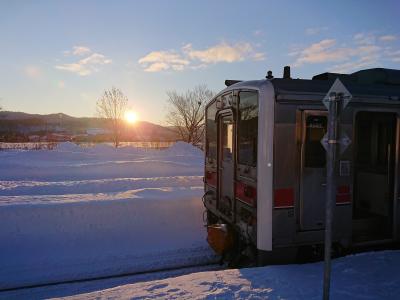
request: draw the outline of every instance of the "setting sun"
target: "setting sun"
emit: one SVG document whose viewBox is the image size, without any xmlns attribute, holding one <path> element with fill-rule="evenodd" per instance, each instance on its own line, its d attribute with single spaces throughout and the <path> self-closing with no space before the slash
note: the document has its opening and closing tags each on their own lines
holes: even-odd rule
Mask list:
<svg viewBox="0 0 400 300">
<path fill-rule="evenodd" d="M 127 111 L 126 113 L 125 111 L 125 121 L 131 124 L 135 123 L 137 120 L 137 114 L 135 112 L 131 111 Z"/>
</svg>

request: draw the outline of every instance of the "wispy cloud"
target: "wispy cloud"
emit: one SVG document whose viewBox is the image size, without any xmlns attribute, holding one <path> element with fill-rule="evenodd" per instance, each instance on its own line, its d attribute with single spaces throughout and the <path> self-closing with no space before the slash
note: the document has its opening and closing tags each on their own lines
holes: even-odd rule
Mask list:
<svg viewBox="0 0 400 300">
<path fill-rule="evenodd" d="M 72 51 L 68 51 L 76 56 L 87 56 L 82 58 L 75 62 L 56 65 L 55 68 L 59 70 L 72 72 L 77 74 L 81 76 L 86 76 L 91 74 L 100 70 L 102 65 L 112 64 L 112 60 L 108 58 L 104 55 L 99 53 L 94 53 L 87 47 L 79 46 L 75 46 Z"/>
<path fill-rule="evenodd" d="M 362 45 L 366 45 L 375 44 L 376 42 L 376 36 L 372 33 L 358 33 L 353 36 L 353 39 L 355 43 L 355 44 Z"/>
<path fill-rule="evenodd" d="M 324 26 L 320 27 L 316 27 L 308 28 L 305 30 L 306 35 L 316 35 L 324 31 L 328 30 L 328 27 Z"/>
<path fill-rule="evenodd" d="M 225 63 L 231 63 L 246 60 L 265 60 L 265 53 L 255 51 L 254 46 L 249 43 L 241 43 L 231 44 L 223 42 L 216 45 L 203 49 L 195 49 L 192 44 L 187 44 L 181 48 L 179 52 L 174 50 L 164 51 L 153 51 L 138 60 L 139 64 L 148 72 L 157 72 L 166 70 L 181 71 L 188 68 L 193 69 L 205 68 L 208 65 L 224 62 Z"/>
<path fill-rule="evenodd" d="M 257 61 L 262 61 L 266 59 L 266 57 L 265 53 L 261 52 L 257 52 L 252 56 L 252 60 Z"/>
<path fill-rule="evenodd" d="M 153 51 L 141 58 L 138 61 L 141 66 L 145 68 L 145 71 L 150 72 L 156 72 L 171 69 L 177 71 L 183 70 L 186 66 L 190 64 L 189 60 L 185 59 L 179 54 L 172 50 L 170 51 Z"/>
<path fill-rule="evenodd" d="M 341 73 L 345 73 L 363 68 L 375 66 L 379 58 L 379 57 L 376 53 L 372 53 L 369 55 L 361 55 L 356 59 L 352 61 L 348 61 L 348 62 L 332 66 L 332 72 Z"/>
<path fill-rule="evenodd" d="M 385 50 L 385 55 L 387 55 L 391 61 L 398 63 L 400 63 L 400 50 L 394 50 L 391 48 L 389 48 Z"/>
<path fill-rule="evenodd" d="M 379 37 L 380 40 L 385 42 L 389 42 L 397 40 L 397 37 L 394 35 L 384 35 Z"/>
<path fill-rule="evenodd" d="M 91 53 L 91 52 L 90 48 L 89 48 L 85 46 L 74 46 L 73 49 L 72 53 L 75 55 L 82 56 L 80 55 L 84 55 L 90 53 Z"/>
<path fill-rule="evenodd" d="M 373 33 L 359 33 L 354 35 L 352 39 L 346 43 L 340 43 L 335 39 L 325 39 L 302 48 L 297 47 L 289 51 L 288 55 L 295 58 L 294 66 L 299 67 L 308 64 L 331 63 L 330 71 L 337 72 L 349 72 L 357 69 L 379 65 L 382 61 L 393 62 L 398 62 L 400 57 L 398 48 L 394 49 L 385 44 L 385 42 L 393 40 L 394 36 L 388 35 L 377 36 Z"/>
<path fill-rule="evenodd" d="M 309 63 L 336 62 L 346 60 L 350 56 L 355 55 L 354 49 L 342 47 L 336 47 L 336 39 L 325 39 L 313 44 L 309 46 L 298 52 L 299 54 L 297 60 L 296 58 L 295 66 L 300 66 Z"/>
<path fill-rule="evenodd" d="M 79 56 L 85 55 L 91 53 L 92 51 L 89 47 L 80 45 L 82 46 L 73 46 L 71 50 L 67 50 L 63 51 L 64 56 L 68 56 L 72 55 Z"/>
<path fill-rule="evenodd" d="M 229 44 L 224 42 L 217 45 L 201 50 L 193 49 L 192 45 L 188 44 L 182 48 L 184 53 L 193 60 L 198 60 L 204 63 L 209 64 L 217 63 L 222 62 L 232 63 L 233 62 L 242 61 L 246 59 L 257 60 L 263 59 L 263 53 L 255 53 L 253 46 L 249 43 L 245 43 Z"/>
</svg>

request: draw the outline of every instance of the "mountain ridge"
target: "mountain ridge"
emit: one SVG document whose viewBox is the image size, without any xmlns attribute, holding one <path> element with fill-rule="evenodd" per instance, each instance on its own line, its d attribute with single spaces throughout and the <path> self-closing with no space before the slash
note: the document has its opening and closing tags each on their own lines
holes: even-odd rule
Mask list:
<svg viewBox="0 0 400 300">
<path fill-rule="evenodd" d="M 0 111 L 0 133 L 8 132 L 28 134 L 42 134 L 50 132 L 63 132 L 71 135 L 86 134 L 89 129 L 95 128 L 108 129 L 107 119 L 96 117 L 74 117 L 63 113 L 41 114 L 34 114 L 22 112 L 6 111 Z M 146 121 L 138 121 L 133 124 L 127 124 L 124 127 L 124 137 L 130 140 L 150 141 L 165 140 L 174 141 L 179 139 L 175 131 L 171 127 L 167 127 Z"/>
</svg>

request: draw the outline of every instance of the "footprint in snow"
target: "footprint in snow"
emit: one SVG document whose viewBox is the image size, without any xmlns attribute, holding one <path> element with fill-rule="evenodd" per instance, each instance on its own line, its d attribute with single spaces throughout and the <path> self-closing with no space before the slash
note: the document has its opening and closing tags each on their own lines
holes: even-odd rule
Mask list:
<svg viewBox="0 0 400 300">
<path fill-rule="evenodd" d="M 164 288 L 168 286 L 168 284 L 159 284 L 155 285 L 145 290 L 149 291 L 152 291 L 158 289 Z"/>
</svg>

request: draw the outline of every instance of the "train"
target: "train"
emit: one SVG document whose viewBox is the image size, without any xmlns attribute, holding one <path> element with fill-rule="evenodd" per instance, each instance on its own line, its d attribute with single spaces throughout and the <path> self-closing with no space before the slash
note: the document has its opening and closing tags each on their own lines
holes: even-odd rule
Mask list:
<svg viewBox="0 0 400 300">
<path fill-rule="evenodd" d="M 333 249 L 340 253 L 363 246 L 394 244 L 400 242 L 399 167 L 400 115 L 400 70 L 380 68 L 367 69 L 348 74 L 326 72 L 314 76 L 310 79 L 292 79 L 289 67 L 285 67 L 282 78 L 275 78 L 270 70 L 264 79 L 248 81 L 225 80 L 226 87 L 206 104 L 205 113 L 204 203 L 206 216 L 207 239 L 210 245 L 223 259 L 233 262 L 243 259 L 261 265 L 291 261 L 305 251 L 318 252 L 324 242 L 326 187 L 326 153 L 321 141 L 327 132 L 328 112 L 322 101 L 336 79 L 340 80 L 353 96 L 340 117 L 339 126 L 341 134 L 349 138 L 350 143 L 340 154 L 335 165 L 336 193 L 332 234 Z"/>
</svg>

